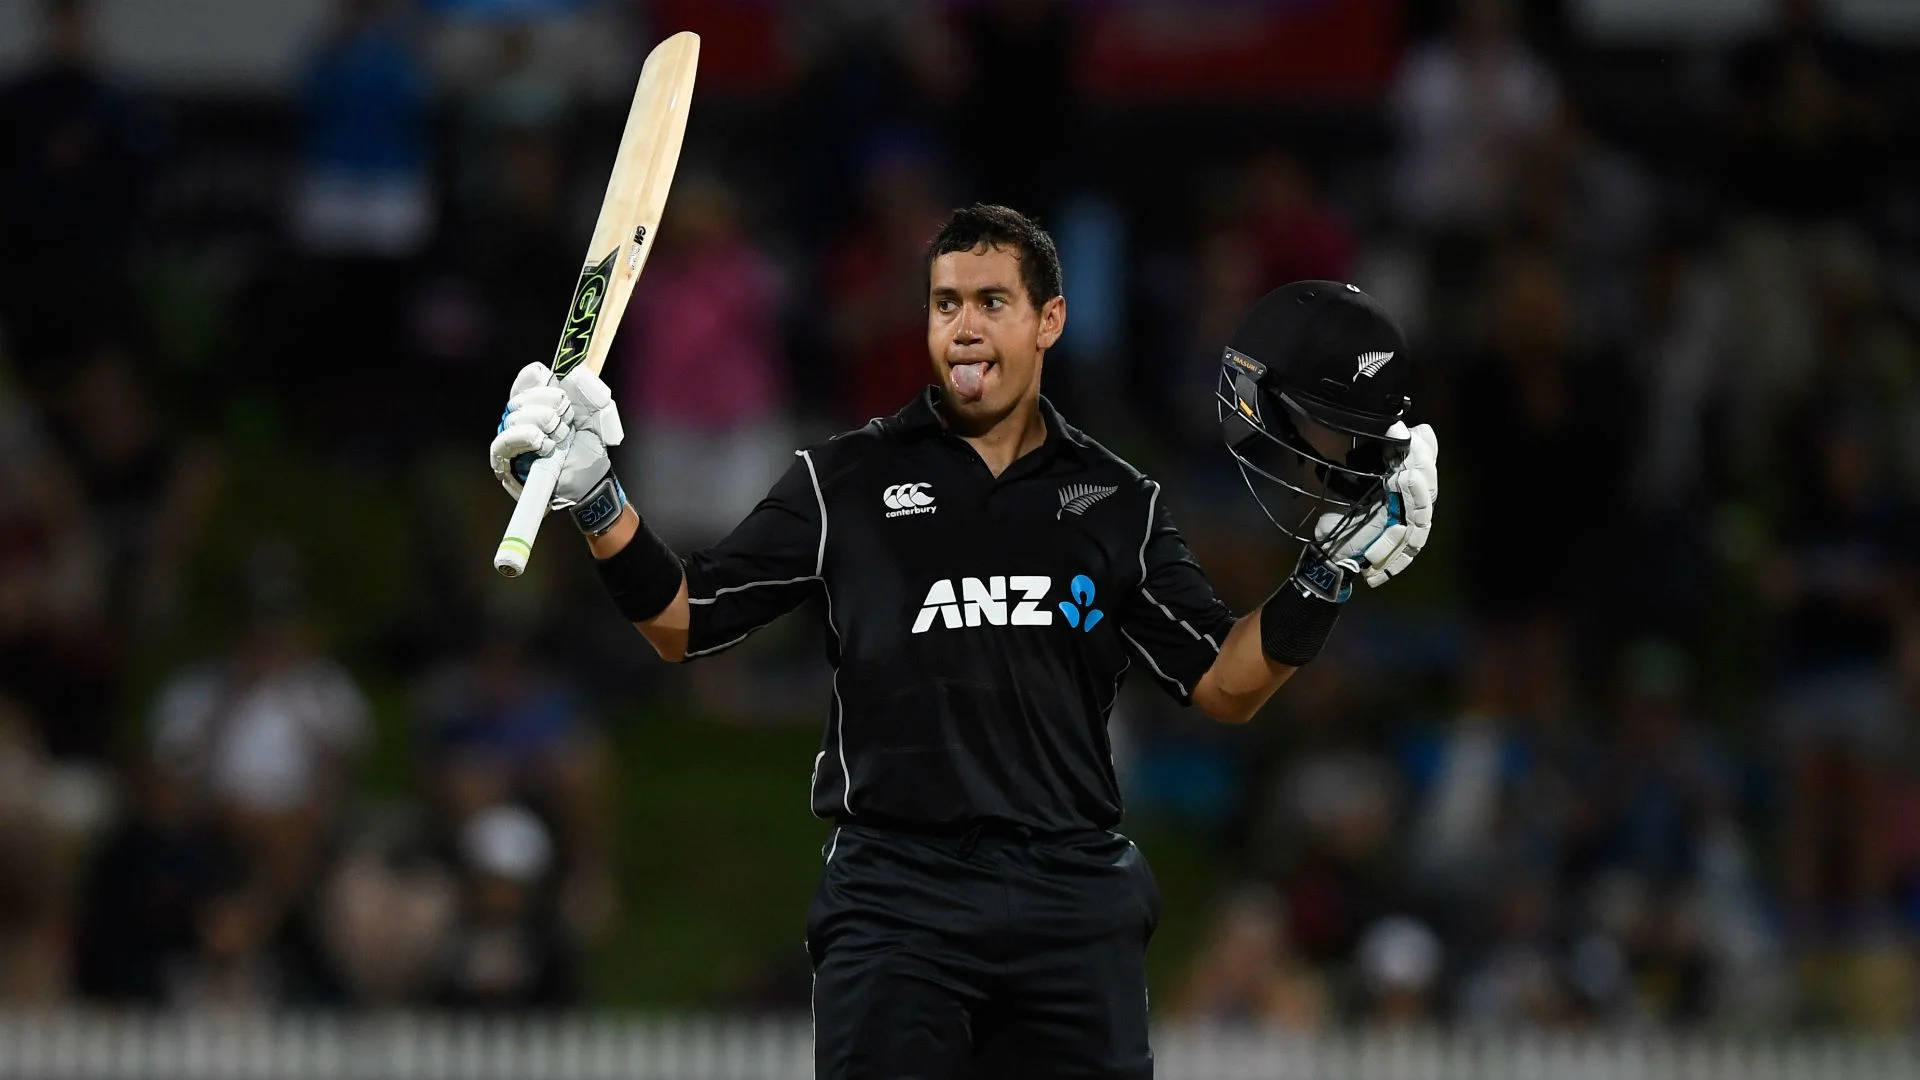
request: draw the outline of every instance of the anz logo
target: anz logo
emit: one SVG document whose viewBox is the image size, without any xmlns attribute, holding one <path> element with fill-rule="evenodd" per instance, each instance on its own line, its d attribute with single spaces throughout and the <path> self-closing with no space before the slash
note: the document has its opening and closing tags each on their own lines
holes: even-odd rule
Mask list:
<svg viewBox="0 0 1920 1080">
<path fill-rule="evenodd" d="M 938 623 L 947 630 L 983 626 L 1051 626 L 1055 612 L 1042 606 L 1052 588 L 1052 578 L 1041 575 L 994 576 L 983 579 L 970 577 L 937 580 L 929 588 L 910 631 L 914 634 L 926 633 Z M 1070 584 L 1071 598 L 1056 605 L 1068 625 L 1088 633 L 1103 619 L 1103 612 L 1093 606 L 1096 588 L 1089 576 L 1077 575 Z"/>
<path fill-rule="evenodd" d="M 1090 578 L 1083 574 L 1074 577 L 1070 585 L 1071 600 L 1061 601 L 1058 606 L 1068 625 L 1090 633 L 1103 616 L 1103 612 L 1092 606 L 1096 595 L 1096 587 Z"/>
</svg>

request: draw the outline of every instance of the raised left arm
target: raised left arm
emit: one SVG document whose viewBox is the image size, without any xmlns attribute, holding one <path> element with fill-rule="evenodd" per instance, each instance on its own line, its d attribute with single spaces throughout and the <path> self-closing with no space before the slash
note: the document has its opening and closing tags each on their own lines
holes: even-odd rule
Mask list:
<svg viewBox="0 0 1920 1080">
<path fill-rule="evenodd" d="M 1261 612 L 1257 610 L 1237 619 L 1212 664 L 1196 684 L 1192 693 L 1192 704 L 1215 720 L 1235 724 L 1247 722 L 1271 696 L 1299 668 L 1270 659 L 1261 648 Z"/>
</svg>

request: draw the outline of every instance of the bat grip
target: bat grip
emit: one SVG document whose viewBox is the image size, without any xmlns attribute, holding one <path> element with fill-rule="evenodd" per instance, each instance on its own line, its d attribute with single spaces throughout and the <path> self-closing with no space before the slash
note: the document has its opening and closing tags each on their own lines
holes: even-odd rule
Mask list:
<svg viewBox="0 0 1920 1080">
<path fill-rule="evenodd" d="M 559 476 L 560 462 L 558 455 L 551 454 L 535 459 L 494 558 L 494 566 L 503 576 L 516 577 L 525 571 L 539 527 L 546 513 Z"/>
</svg>

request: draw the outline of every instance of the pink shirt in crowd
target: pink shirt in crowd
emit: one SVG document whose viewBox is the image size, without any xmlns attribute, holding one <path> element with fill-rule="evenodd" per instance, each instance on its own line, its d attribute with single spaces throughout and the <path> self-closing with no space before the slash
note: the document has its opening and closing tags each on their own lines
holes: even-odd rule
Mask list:
<svg viewBox="0 0 1920 1080">
<path fill-rule="evenodd" d="M 719 430 L 759 421 L 786 406 L 776 272 L 768 260 L 745 242 L 732 241 L 653 260 L 637 287 L 619 345 L 621 373 L 618 384 L 623 412 L 642 419 Z"/>
</svg>

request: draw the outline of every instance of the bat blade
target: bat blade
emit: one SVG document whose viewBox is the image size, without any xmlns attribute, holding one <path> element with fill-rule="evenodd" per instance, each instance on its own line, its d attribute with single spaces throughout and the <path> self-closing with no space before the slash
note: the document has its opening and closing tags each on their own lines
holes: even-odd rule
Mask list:
<svg viewBox="0 0 1920 1080">
<path fill-rule="evenodd" d="M 699 37 L 683 31 L 664 40 L 649 55 L 641 72 L 600 211 L 551 365 L 557 379 L 583 364 L 599 374 L 634 286 L 653 247 L 682 146 L 698 62 Z M 558 461 L 545 457 L 534 464 L 495 556 L 495 568 L 510 578 L 523 572 L 558 476 Z"/>
</svg>

